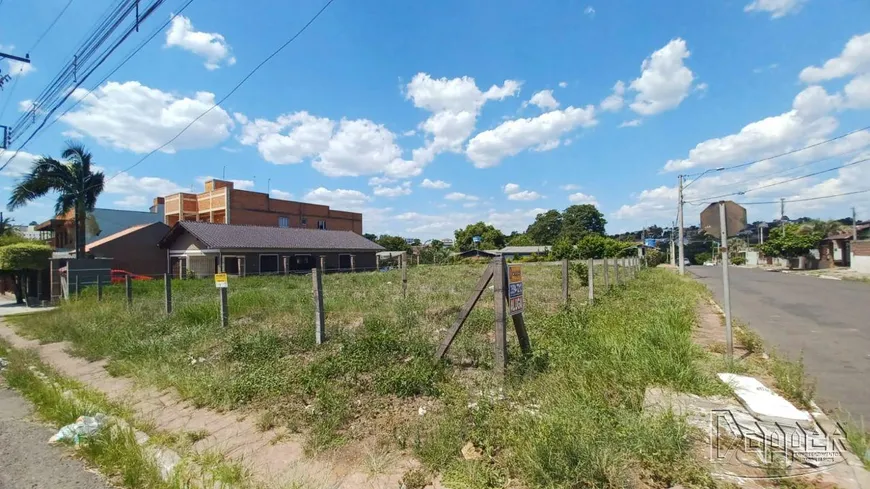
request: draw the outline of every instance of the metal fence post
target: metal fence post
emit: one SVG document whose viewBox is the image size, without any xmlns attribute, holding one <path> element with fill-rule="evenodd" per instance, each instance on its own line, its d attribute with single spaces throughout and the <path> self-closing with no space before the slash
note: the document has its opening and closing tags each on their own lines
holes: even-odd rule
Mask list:
<svg viewBox="0 0 870 489">
<path fill-rule="evenodd" d="M 172 310 L 172 303 L 171 280 L 171 275 L 168 273 L 164 273 L 165 299 L 165 308 L 166 314 L 171 314 Z"/>
<path fill-rule="evenodd" d="M 315 339 L 317 344 L 322 344 L 325 340 L 325 319 L 322 286 L 321 270 L 314 268 L 312 272 L 313 289 L 315 328 Z"/>
<path fill-rule="evenodd" d="M 103 292 L 102 275 L 98 272 L 97 279 L 97 296 L 98 302 L 101 302 L 103 297 Z"/>
<path fill-rule="evenodd" d="M 568 305 L 569 299 L 569 259 L 563 259 L 562 264 L 562 289 L 563 303 Z"/>
<path fill-rule="evenodd" d="M 125 276 L 125 283 L 126 295 L 128 306 L 132 306 L 133 299 L 132 282 L 131 276 L 127 273 Z"/>
<path fill-rule="evenodd" d="M 352 254 L 350 256 L 351 272 L 355 272 L 356 271 L 355 256 L 356 255 Z"/>
<path fill-rule="evenodd" d="M 588 271 L 588 303 L 593 305 L 594 301 L 594 259 L 589 258 L 587 267 Z"/>
<path fill-rule="evenodd" d="M 403 252 L 400 256 L 401 261 L 402 281 L 403 298 L 407 297 L 406 296 L 407 288 L 407 270 L 406 266 L 407 256 L 407 252 Z"/>
<path fill-rule="evenodd" d="M 75 278 L 75 295 L 77 299 L 80 297 L 80 278 L 78 273 L 76 273 Z"/>
<path fill-rule="evenodd" d="M 220 297 L 220 304 L 221 326 L 224 328 L 228 327 L 228 320 L 229 316 L 228 305 L 228 288 L 224 287 L 218 288 Z"/>
</svg>

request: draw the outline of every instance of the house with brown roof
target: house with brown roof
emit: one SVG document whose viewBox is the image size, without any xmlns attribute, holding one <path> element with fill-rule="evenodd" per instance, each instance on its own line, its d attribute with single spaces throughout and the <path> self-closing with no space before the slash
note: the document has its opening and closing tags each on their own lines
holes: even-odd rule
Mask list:
<svg viewBox="0 0 870 489">
<path fill-rule="evenodd" d="M 234 275 L 280 274 L 306 272 L 314 268 L 320 268 L 325 271 L 360 271 L 376 269 L 376 253 L 385 249 L 351 230 L 342 231 L 264 226 L 249 226 L 191 221 L 178 221 L 160 241 L 159 246 L 167 255 L 170 271 L 176 277 L 205 277 L 221 271 Z"/>
</svg>

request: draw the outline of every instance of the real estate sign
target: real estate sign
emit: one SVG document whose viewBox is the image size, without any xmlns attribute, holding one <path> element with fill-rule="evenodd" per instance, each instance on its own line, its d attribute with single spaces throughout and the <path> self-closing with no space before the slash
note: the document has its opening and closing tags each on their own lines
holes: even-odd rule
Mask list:
<svg viewBox="0 0 870 489">
<path fill-rule="evenodd" d="M 216 288 L 228 288 L 228 278 L 226 273 L 216 273 L 214 276 Z"/>
<path fill-rule="evenodd" d="M 508 265 L 508 291 L 509 311 L 510 315 L 514 315 L 521 314 L 524 310 L 524 298 L 523 289 L 522 270 L 520 265 Z"/>
</svg>

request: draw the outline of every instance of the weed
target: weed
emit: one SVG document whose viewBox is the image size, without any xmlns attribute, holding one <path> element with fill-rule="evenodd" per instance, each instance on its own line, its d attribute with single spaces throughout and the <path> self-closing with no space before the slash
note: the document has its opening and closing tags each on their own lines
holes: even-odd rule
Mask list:
<svg viewBox="0 0 870 489">
<path fill-rule="evenodd" d="M 746 326 L 740 325 L 734 329 L 736 339 L 749 353 L 760 353 L 764 351 L 764 342 L 760 335 Z"/>
<path fill-rule="evenodd" d="M 401 483 L 402 487 L 406 489 L 424 489 L 431 481 L 431 475 L 423 469 L 419 468 L 407 470 L 402 478 Z"/>
<path fill-rule="evenodd" d="M 870 433 L 862 420 L 857 423 L 849 414 L 841 413 L 838 420 L 838 424 L 842 431 L 851 450 L 863 463 L 866 469 L 870 470 Z"/>
<path fill-rule="evenodd" d="M 805 409 L 809 409 L 815 390 L 815 384 L 807 375 L 804 364 L 802 353 L 797 361 L 792 361 L 785 357 L 778 354 L 771 354 L 770 372 L 774 378 L 776 388 L 783 393 L 786 398 L 798 404 Z"/>
<path fill-rule="evenodd" d="M 258 418 L 256 424 L 257 429 L 261 431 L 267 431 L 273 429 L 277 424 L 277 415 L 272 411 L 268 410 L 261 413 Z"/>
<path fill-rule="evenodd" d="M 184 433 L 185 437 L 190 444 L 194 444 L 208 437 L 210 434 L 207 430 L 203 429 L 202 430 L 188 431 Z"/>
</svg>

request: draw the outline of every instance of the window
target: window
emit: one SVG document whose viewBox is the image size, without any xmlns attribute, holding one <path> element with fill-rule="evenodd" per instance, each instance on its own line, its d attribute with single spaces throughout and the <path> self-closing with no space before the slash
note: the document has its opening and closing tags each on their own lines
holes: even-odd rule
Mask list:
<svg viewBox="0 0 870 489">
<path fill-rule="evenodd" d="M 263 274 L 272 273 L 276 273 L 279 271 L 278 264 L 278 255 L 267 255 L 263 254 L 259 256 L 260 264 L 260 273 Z"/>
<path fill-rule="evenodd" d="M 278 219 L 278 227 L 281 228 L 289 228 L 289 218 L 285 216 L 279 216 Z"/>
<path fill-rule="evenodd" d="M 350 254 L 339 254 L 339 268 L 343 270 L 347 270 L 351 269 L 351 264 L 352 262 Z"/>
<path fill-rule="evenodd" d="M 306 217 L 302 217 L 301 220 L 301 225 L 302 227 L 306 227 L 307 225 L 307 219 Z"/>
<path fill-rule="evenodd" d="M 318 229 L 322 230 L 326 230 L 327 229 L 326 222 L 325 220 L 319 220 L 318 223 Z"/>
</svg>

